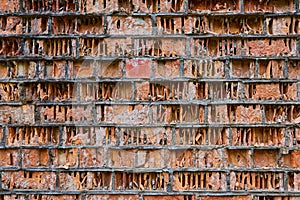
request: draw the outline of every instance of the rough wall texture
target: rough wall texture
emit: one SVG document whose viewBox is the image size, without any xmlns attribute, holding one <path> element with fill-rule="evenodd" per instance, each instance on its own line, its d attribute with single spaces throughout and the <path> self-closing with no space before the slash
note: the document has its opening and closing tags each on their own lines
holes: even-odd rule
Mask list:
<svg viewBox="0 0 300 200">
<path fill-rule="evenodd" d="M 154 199 L 207 200 L 293 200 L 300 199 L 300 85 L 299 0 L 115 0 L 0 0 L 0 9 L 0 200 L 17 199 L 101 199 L 150 200 Z"/>
</svg>

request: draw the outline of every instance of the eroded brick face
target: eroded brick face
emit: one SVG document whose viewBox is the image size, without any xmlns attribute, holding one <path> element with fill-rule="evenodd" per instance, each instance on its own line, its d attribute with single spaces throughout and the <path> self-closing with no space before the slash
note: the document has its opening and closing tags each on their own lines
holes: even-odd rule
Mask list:
<svg viewBox="0 0 300 200">
<path fill-rule="evenodd" d="M 155 200 L 300 200 L 300 102 L 300 43 L 300 0 L 65 0 L 0 0 L 0 200 L 20 199 L 25 200 Z"/>
</svg>

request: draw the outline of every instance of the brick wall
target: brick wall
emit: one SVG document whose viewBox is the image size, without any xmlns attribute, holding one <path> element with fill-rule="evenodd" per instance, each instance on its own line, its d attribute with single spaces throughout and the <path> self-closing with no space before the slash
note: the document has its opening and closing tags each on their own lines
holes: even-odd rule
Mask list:
<svg viewBox="0 0 300 200">
<path fill-rule="evenodd" d="M 154 199 L 207 200 L 300 200 L 300 124 L 300 47 L 299 0 L 115 0 L 1 0 L 0 15 L 0 200 L 17 199 L 83 199 L 150 200 Z"/>
</svg>

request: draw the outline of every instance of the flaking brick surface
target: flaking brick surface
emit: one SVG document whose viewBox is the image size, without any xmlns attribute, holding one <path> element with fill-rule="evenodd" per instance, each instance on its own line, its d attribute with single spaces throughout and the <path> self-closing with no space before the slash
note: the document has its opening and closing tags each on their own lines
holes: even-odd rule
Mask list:
<svg viewBox="0 0 300 200">
<path fill-rule="evenodd" d="M 171 200 L 300 200 L 300 58 L 300 0 L 65 0 L 0 0 L 0 200 L 20 199 L 25 200 L 67 199 L 74 200 L 150 200 L 154 199 Z"/>
</svg>

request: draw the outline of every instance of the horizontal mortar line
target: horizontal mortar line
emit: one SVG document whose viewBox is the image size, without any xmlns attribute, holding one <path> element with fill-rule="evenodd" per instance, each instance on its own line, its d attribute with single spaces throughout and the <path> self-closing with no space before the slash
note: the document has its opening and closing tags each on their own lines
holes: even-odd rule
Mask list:
<svg viewBox="0 0 300 200">
<path fill-rule="evenodd" d="M 91 101 L 61 101 L 33 102 L 34 105 L 39 106 L 52 106 L 56 105 L 61 106 L 71 106 L 94 105 L 96 106 L 101 105 L 147 105 L 151 106 L 156 105 L 163 105 L 161 106 L 170 105 L 198 105 L 206 106 L 215 105 L 237 105 L 235 104 L 242 105 L 272 105 L 276 106 L 281 105 L 300 105 L 300 101 L 296 100 L 295 101 L 271 100 L 233 100 L 229 99 L 211 100 L 202 99 L 200 100 L 180 100 L 158 101 L 144 101 L 136 100 L 130 101 L 132 100 L 108 101 L 103 101 L 99 100 Z M 0 105 L 21 105 L 21 102 L 17 103 L 18 102 L 0 102 Z M 31 104 L 26 104 L 29 105 Z"/>
<path fill-rule="evenodd" d="M 23 126 L 30 127 L 105 127 L 128 128 L 148 128 L 163 127 L 186 128 L 256 128 L 260 127 L 275 128 L 289 128 L 298 127 L 297 124 L 289 123 L 255 123 L 251 124 L 247 123 L 244 124 L 240 123 L 194 123 L 196 124 L 187 123 L 179 124 L 174 122 L 169 124 L 163 123 L 157 123 L 149 124 L 151 123 L 143 124 L 130 124 L 102 123 L 91 124 L 83 123 L 74 123 L 76 122 L 70 123 L 71 122 L 63 123 L 54 123 L 56 122 L 49 123 L 51 122 L 47 123 L 43 122 L 45 123 L 24 124 L 12 123 L 10 124 L 0 123 L 0 126 L 17 127 L 25 127 Z"/>
<path fill-rule="evenodd" d="M 176 82 L 174 83 L 181 82 L 195 82 L 202 83 L 200 82 L 224 83 L 239 82 L 247 84 L 248 83 L 254 83 L 258 84 L 265 83 L 295 83 L 300 82 L 300 79 L 290 78 L 291 79 L 281 78 L 272 78 L 268 79 L 262 78 L 253 78 L 249 79 L 245 78 L 238 78 L 234 77 L 230 78 L 205 78 L 207 77 L 202 78 L 182 77 L 177 77 L 168 79 L 166 78 L 128 78 L 124 76 L 117 78 L 100 78 L 96 76 L 92 76 L 88 78 L 34 78 L 30 79 L 26 78 L 22 77 L 10 78 L 0 78 L 0 83 L 25 83 L 23 84 L 30 83 L 99 83 L 106 82 L 127 83 L 144 82 L 146 81 L 152 83 L 159 83 L 164 82 L 169 83 Z"/>
<path fill-rule="evenodd" d="M 236 168 L 196 168 L 192 167 L 170 168 L 149 168 L 127 167 L 118 168 L 116 167 L 90 167 L 86 168 L 74 167 L 55 167 L 52 166 L 48 167 L 38 167 L 34 168 L 28 167 L 25 168 L 21 167 L 0 167 L 1 172 L 17 172 L 21 171 L 26 172 L 55 172 L 59 173 L 78 172 L 101 172 L 116 173 L 120 172 L 133 173 L 184 173 L 192 172 L 193 173 L 202 172 L 216 172 L 225 173 L 238 172 L 247 173 L 251 172 L 264 173 L 299 173 L 300 169 L 294 168 Z"/>
<path fill-rule="evenodd" d="M 205 33 L 201 34 L 159 34 L 139 35 L 109 34 L 26 34 L 28 35 L 20 34 L 0 34 L 0 38 L 9 38 L 32 39 L 72 39 L 91 38 L 95 38 L 106 39 L 110 38 L 117 39 L 125 39 L 129 38 L 134 40 L 137 39 L 194 39 L 199 39 L 204 38 L 202 39 L 213 38 L 219 38 L 224 39 L 222 38 L 247 39 L 266 39 L 286 38 L 300 38 L 299 34 L 280 35 L 260 34 L 246 34 L 242 33 L 238 34 L 218 34 Z"/>
<path fill-rule="evenodd" d="M 93 56 L 95 57 L 89 56 L 81 57 L 73 56 L 43 56 L 35 55 L 31 56 L 25 55 L 21 55 L 17 56 L 0 56 L 0 61 L 17 61 L 19 60 L 24 61 L 43 60 L 51 60 L 49 61 L 56 60 L 68 60 L 72 61 L 89 60 L 99 60 L 99 61 L 103 60 L 105 61 L 114 60 L 139 59 L 146 60 L 150 59 L 155 60 L 175 60 L 179 59 L 190 60 L 200 60 L 198 61 L 207 60 L 217 61 L 219 60 L 223 61 L 230 60 L 296 60 L 300 60 L 300 56 L 217 56 L 213 57 L 209 56 L 191 56 L 193 57 L 187 56 L 176 56 L 172 57 L 150 56 L 131 56 L 133 55 L 127 56 Z"/>
<path fill-rule="evenodd" d="M 10 82 L 11 83 L 49 83 L 54 82 L 79 83 L 83 82 L 84 83 L 91 83 L 112 82 L 110 81 L 119 82 L 142 82 L 147 81 L 152 83 L 161 82 L 195 82 L 193 81 L 202 82 L 218 82 L 223 83 L 230 82 L 257 83 L 265 83 L 288 82 L 300 82 L 300 79 L 296 79 L 292 78 L 288 79 L 284 78 L 272 78 L 268 79 L 262 78 L 253 78 L 249 79 L 245 78 L 238 78 L 234 77 L 230 78 L 210 78 L 202 77 L 204 78 L 181 77 L 176 77 L 168 79 L 169 78 L 129 78 L 125 76 L 117 78 L 100 78 L 96 76 L 92 76 L 88 78 L 34 78 L 30 79 L 23 76 L 14 78 L 0 78 L 0 82 L 6 83 Z"/>
<path fill-rule="evenodd" d="M 267 17 L 272 16 L 270 17 L 287 16 L 300 15 L 300 13 L 296 11 L 292 12 L 291 11 L 277 12 L 276 13 L 268 11 L 264 12 L 259 11 L 255 12 L 243 12 L 235 11 L 221 12 L 215 11 L 205 10 L 199 12 L 195 11 L 181 12 L 135 12 L 127 13 L 118 11 L 110 12 L 98 12 L 88 13 L 76 11 L 74 12 L 64 12 L 66 11 L 58 12 L 44 11 L 10 12 L 0 12 L 0 16 L 22 16 L 27 17 L 34 16 L 32 17 L 47 16 L 51 17 L 60 16 L 72 16 L 85 17 L 91 16 L 95 17 L 100 16 L 138 16 L 172 16 L 176 17 L 185 16 L 218 16 L 222 17 L 231 16 L 263 16 Z"/>
<path fill-rule="evenodd" d="M 264 146 L 260 145 L 238 146 L 234 146 L 227 144 L 218 145 L 200 144 L 196 144 L 192 145 L 188 144 L 184 145 L 184 144 L 180 145 L 176 144 L 175 145 L 171 144 L 165 145 L 153 145 L 145 144 L 129 145 L 119 144 L 121 145 L 113 144 L 103 144 L 99 145 L 83 144 L 77 145 L 69 144 L 71 145 L 66 144 L 48 145 L 44 145 L 42 144 L 38 146 L 36 145 L 29 145 L 31 144 L 25 145 L 24 144 L 18 145 L 12 145 L 3 143 L 5 144 L 0 145 L 0 149 L 16 149 L 14 150 L 23 149 L 61 149 L 59 150 L 66 149 L 87 149 L 85 148 L 92 149 L 99 149 L 103 148 L 107 149 L 132 150 L 146 150 L 150 149 L 159 150 L 186 150 L 190 149 L 201 150 L 224 149 L 233 150 L 277 150 L 283 149 L 289 151 L 299 150 L 300 148 L 299 146 L 293 147 L 288 147 L 281 145 L 282 146 L 276 145 L 277 146 L 271 145 L 273 146 L 267 145 Z"/>
<path fill-rule="evenodd" d="M 186 195 L 209 196 L 217 196 L 215 197 L 224 196 L 238 196 L 242 195 L 244 196 L 248 195 L 265 196 L 285 196 L 283 197 L 292 196 L 296 197 L 300 196 L 300 192 L 288 191 L 284 191 L 278 190 L 280 191 L 260 190 L 246 190 L 248 191 L 242 190 L 239 191 L 229 190 L 220 191 L 216 190 L 191 190 L 173 191 L 151 190 L 111 190 L 48 190 L 18 189 L 11 190 L 7 190 L 1 191 L 1 194 L 6 195 L 14 194 L 21 195 L 33 194 L 48 195 L 64 195 L 62 194 L 71 195 L 79 195 L 83 194 L 90 195 L 107 195 L 111 194 L 122 195 L 133 195 L 154 196 L 158 196 L 165 195 L 169 196 L 176 195 Z M 264 192 L 268 192 L 267 194 Z"/>
</svg>

